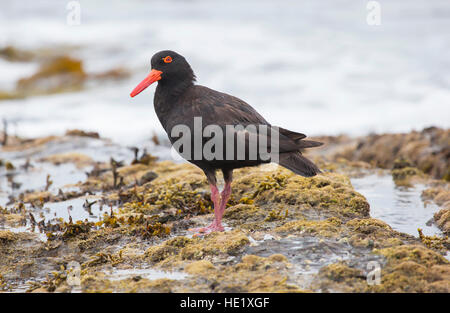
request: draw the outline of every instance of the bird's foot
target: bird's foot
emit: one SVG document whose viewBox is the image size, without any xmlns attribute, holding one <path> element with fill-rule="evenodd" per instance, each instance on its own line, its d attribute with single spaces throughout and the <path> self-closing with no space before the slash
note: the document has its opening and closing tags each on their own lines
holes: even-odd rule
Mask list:
<svg viewBox="0 0 450 313">
<path fill-rule="evenodd" d="M 224 227 L 220 224 L 216 224 L 216 222 L 213 222 L 212 224 L 206 227 L 188 229 L 188 231 L 195 232 L 194 236 L 203 236 L 209 234 L 213 232 L 219 231 L 224 231 Z"/>
</svg>

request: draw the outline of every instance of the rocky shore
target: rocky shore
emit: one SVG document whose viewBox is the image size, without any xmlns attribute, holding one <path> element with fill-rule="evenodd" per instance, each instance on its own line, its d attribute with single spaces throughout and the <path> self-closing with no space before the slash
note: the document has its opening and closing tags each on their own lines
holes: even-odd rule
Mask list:
<svg viewBox="0 0 450 313">
<path fill-rule="evenodd" d="M 334 137 L 321 138 L 328 145 L 310 155 L 325 172 L 313 178 L 300 177 L 283 168 L 271 165 L 236 171 L 232 197 L 224 216 L 227 231 L 194 238 L 187 228 L 207 225 L 212 218 L 212 205 L 206 180 L 202 172 L 193 165 L 157 159 L 150 151 L 121 147 L 95 133 L 68 131 L 66 135 L 32 139 L 10 137 L 0 152 L 0 290 L 7 292 L 70 292 L 76 290 L 84 292 L 450 292 L 450 264 L 448 260 L 450 217 L 449 163 L 450 131 L 437 128 L 429 128 L 422 131 L 405 134 L 372 135 L 360 138 Z M 427 186 L 421 196 L 424 202 L 430 202 L 440 207 L 431 222 L 441 229 L 441 235 L 427 236 L 420 230 L 414 235 L 398 232 L 385 221 L 371 217 L 370 202 L 354 189 L 350 179 L 378 172 L 381 168 L 389 171 L 397 186 L 412 186 L 419 183 Z"/>
</svg>

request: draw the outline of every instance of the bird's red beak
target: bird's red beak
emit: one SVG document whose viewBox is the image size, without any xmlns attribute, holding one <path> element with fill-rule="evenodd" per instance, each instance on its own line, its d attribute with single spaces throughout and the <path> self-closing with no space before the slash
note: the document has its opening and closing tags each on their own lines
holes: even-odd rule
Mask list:
<svg viewBox="0 0 450 313">
<path fill-rule="evenodd" d="M 161 77 L 162 71 L 152 69 L 149 75 L 140 83 L 138 85 L 130 94 L 131 98 L 135 96 L 144 90 L 153 83 L 161 79 Z"/>
</svg>

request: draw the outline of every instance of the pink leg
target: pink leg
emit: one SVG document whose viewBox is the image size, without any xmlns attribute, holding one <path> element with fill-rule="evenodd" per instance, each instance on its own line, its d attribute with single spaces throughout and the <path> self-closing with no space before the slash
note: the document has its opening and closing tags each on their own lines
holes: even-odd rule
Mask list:
<svg viewBox="0 0 450 313">
<path fill-rule="evenodd" d="M 231 195 L 232 170 L 225 170 L 221 169 L 224 175 L 225 184 L 224 189 L 220 195 L 216 185 L 216 180 L 215 173 L 210 171 L 205 171 L 205 175 L 206 174 L 210 183 L 211 193 L 211 199 L 214 204 L 214 220 L 210 226 L 202 228 L 190 229 L 188 230 L 198 232 L 198 233 L 193 236 L 208 234 L 215 231 L 222 231 L 225 229 L 222 225 L 222 218 L 228 201 Z"/>
<path fill-rule="evenodd" d="M 221 224 L 221 219 L 223 214 L 224 213 L 220 214 L 221 203 L 221 199 L 219 191 L 216 185 L 210 184 L 211 192 L 211 199 L 214 205 L 214 213 L 215 217 L 213 222 L 210 225 L 206 227 L 188 229 L 191 231 L 199 233 L 200 234 L 194 234 L 197 235 L 207 234 L 214 231 L 223 231 L 223 227 Z"/>
<path fill-rule="evenodd" d="M 231 181 L 225 181 L 225 185 L 223 190 L 221 194 L 221 200 L 218 214 L 216 215 L 216 219 L 217 227 L 223 230 L 223 226 L 222 226 L 221 222 L 224 212 L 226 208 L 226 205 L 231 195 Z"/>
</svg>

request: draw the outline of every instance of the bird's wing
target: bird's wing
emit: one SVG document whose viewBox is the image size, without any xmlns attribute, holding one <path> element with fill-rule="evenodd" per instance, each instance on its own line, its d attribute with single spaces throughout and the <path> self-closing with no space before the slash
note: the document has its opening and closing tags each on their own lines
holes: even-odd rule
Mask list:
<svg viewBox="0 0 450 313">
<path fill-rule="evenodd" d="M 268 127 L 266 134 L 261 134 L 258 127 L 258 140 L 265 139 L 269 148 L 271 145 L 271 136 L 276 136 L 279 138 L 278 142 L 279 152 L 299 151 L 299 146 L 296 141 L 307 136 L 288 131 L 281 128 L 279 130 L 271 125 L 252 107 L 244 101 L 236 97 L 201 86 L 196 86 L 196 91 L 189 101 L 193 116 L 201 116 L 203 125 L 217 125 L 223 128 L 227 125 L 241 125 L 245 127 L 252 125 L 259 127 L 259 125 L 267 125 Z M 290 138 L 290 134 L 298 134 L 294 138 Z"/>
<path fill-rule="evenodd" d="M 205 124 L 215 124 L 220 126 L 231 125 L 237 125 L 239 124 L 245 126 L 250 124 L 261 125 L 270 125 L 254 108 L 242 100 L 236 97 L 201 86 L 196 86 L 196 89 L 198 96 L 192 98 L 191 103 L 195 116 L 201 116 Z"/>
</svg>

